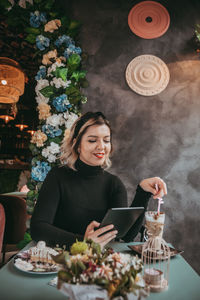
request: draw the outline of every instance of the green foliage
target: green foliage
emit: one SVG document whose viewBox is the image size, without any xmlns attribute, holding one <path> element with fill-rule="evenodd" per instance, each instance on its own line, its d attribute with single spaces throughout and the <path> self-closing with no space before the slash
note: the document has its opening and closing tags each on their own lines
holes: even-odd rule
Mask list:
<svg viewBox="0 0 200 300">
<path fill-rule="evenodd" d="M 53 72 L 51 73 L 57 77 L 55 78 L 60 78 L 64 81 L 66 81 L 67 78 L 68 68 L 57 67 L 55 72 Z"/>
<path fill-rule="evenodd" d="M 195 29 L 195 34 L 199 42 L 200 42 L 200 24 L 196 24 Z"/>
<path fill-rule="evenodd" d="M 54 93 L 54 87 L 52 86 L 48 86 L 44 87 L 44 88 L 40 90 L 40 93 L 45 97 L 51 97 Z"/>
</svg>

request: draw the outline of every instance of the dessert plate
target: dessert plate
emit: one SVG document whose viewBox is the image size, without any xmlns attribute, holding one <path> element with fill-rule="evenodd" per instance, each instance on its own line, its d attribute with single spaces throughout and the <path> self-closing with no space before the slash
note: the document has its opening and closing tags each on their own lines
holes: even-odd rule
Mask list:
<svg viewBox="0 0 200 300">
<path fill-rule="evenodd" d="M 14 258 L 14 267 L 21 271 L 30 274 L 39 275 L 43 275 L 56 274 L 58 271 L 58 266 L 59 265 L 55 264 L 42 263 L 31 261 L 30 256 L 28 250 L 24 251 L 22 251 L 17 254 Z"/>
<path fill-rule="evenodd" d="M 142 249 L 143 243 L 142 244 L 140 243 L 141 244 L 129 245 L 128 246 L 129 248 L 139 255 L 143 254 L 142 253 Z M 170 250 L 170 257 L 173 257 L 177 255 L 177 254 L 181 254 L 185 251 L 181 250 L 180 250 L 170 247 L 169 246 Z"/>
</svg>

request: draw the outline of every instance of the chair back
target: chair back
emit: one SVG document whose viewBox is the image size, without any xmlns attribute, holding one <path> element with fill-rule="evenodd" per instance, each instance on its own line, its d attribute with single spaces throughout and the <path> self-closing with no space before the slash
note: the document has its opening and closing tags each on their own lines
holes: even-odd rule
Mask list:
<svg viewBox="0 0 200 300">
<path fill-rule="evenodd" d="M 5 213 L 3 205 L 0 202 L 0 252 L 1 254 L 2 248 L 4 235 L 5 223 Z"/>
<path fill-rule="evenodd" d="M 23 198 L 16 196 L 14 196 L 0 195 L 0 203 L 3 205 L 5 213 L 6 219 L 5 225 L 4 238 L 3 243 L 6 244 L 16 244 L 20 241 L 23 240 L 25 232 L 26 232 L 26 219 L 27 215 L 26 210 L 26 202 Z"/>
</svg>

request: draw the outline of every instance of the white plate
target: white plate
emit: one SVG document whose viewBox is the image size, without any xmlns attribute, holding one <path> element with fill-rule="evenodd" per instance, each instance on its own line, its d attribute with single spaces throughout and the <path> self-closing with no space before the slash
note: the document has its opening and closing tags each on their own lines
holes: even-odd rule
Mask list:
<svg viewBox="0 0 200 300">
<path fill-rule="evenodd" d="M 40 275 L 44 275 L 57 274 L 58 270 L 46 271 L 41 271 L 25 270 L 21 265 L 20 267 L 17 263 L 16 265 L 16 260 L 19 258 L 23 261 L 25 262 L 27 260 L 22 256 L 28 254 L 28 250 L 25 251 L 22 251 L 17 254 L 14 258 L 14 264 L 15 268 L 16 268 L 21 271 L 29 274 Z M 32 264 L 31 261 L 28 263 Z"/>
</svg>

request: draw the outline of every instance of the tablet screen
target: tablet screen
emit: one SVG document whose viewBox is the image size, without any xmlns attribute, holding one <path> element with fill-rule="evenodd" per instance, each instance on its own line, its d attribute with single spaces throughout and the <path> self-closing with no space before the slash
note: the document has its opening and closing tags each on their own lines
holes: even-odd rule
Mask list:
<svg viewBox="0 0 200 300">
<path fill-rule="evenodd" d="M 113 224 L 115 230 L 118 230 L 117 238 L 122 238 L 135 223 L 144 211 L 144 207 L 122 207 L 118 208 L 112 208 L 108 210 L 99 227 L 103 227 L 107 225 Z"/>
</svg>

